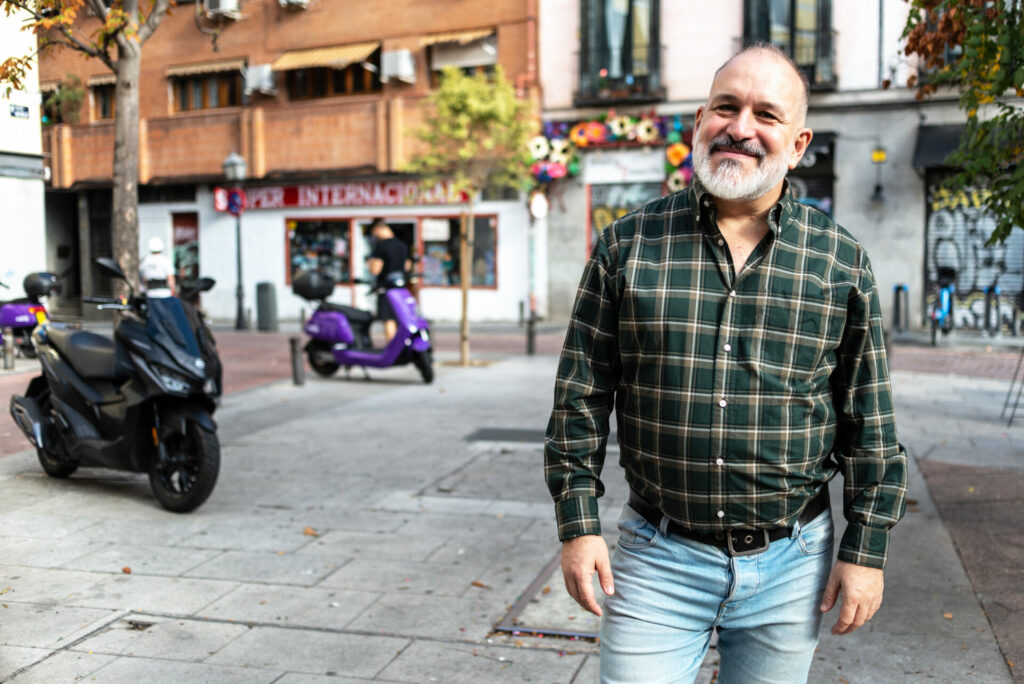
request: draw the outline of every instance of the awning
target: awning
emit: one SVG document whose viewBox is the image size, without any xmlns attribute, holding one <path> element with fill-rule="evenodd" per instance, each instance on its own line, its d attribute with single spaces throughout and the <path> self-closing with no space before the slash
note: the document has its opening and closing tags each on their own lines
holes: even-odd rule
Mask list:
<svg viewBox="0 0 1024 684">
<path fill-rule="evenodd" d="M 468 31 L 451 32 L 432 34 L 421 38 L 420 43 L 421 46 L 427 46 L 442 43 L 457 43 L 464 45 L 473 41 L 493 35 L 495 32 L 493 28 L 487 28 Z"/>
<path fill-rule="evenodd" d="M 286 53 L 273 62 L 272 67 L 274 71 L 281 71 L 317 67 L 328 67 L 336 69 L 341 69 L 351 64 L 364 61 L 380 47 L 380 42 L 370 42 L 293 51 Z"/>
<path fill-rule="evenodd" d="M 59 89 L 61 81 L 48 81 L 46 82 L 41 82 L 39 85 L 40 92 L 44 93 L 48 93 L 53 92 Z"/>
<path fill-rule="evenodd" d="M 190 64 L 172 66 L 167 68 L 166 75 L 168 78 L 188 76 L 199 74 L 207 74 L 240 71 L 246 64 L 245 58 L 235 58 Z"/>
<path fill-rule="evenodd" d="M 488 35 L 465 44 L 454 42 L 437 43 L 432 48 L 430 56 L 432 70 L 439 70 L 446 66 L 453 66 L 458 68 L 487 66 L 497 64 L 497 37 L 492 33 Z"/>
<path fill-rule="evenodd" d="M 945 159 L 959 146 L 961 135 L 965 127 L 959 123 L 951 125 L 923 125 L 918 127 L 918 135 L 913 160 L 913 167 L 920 168 L 949 167 Z"/>
<path fill-rule="evenodd" d="M 110 73 L 103 74 L 98 74 L 89 77 L 88 82 L 89 87 L 109 85 L 112 85 L 116 83 L 116 74 Z"/>
</svg>

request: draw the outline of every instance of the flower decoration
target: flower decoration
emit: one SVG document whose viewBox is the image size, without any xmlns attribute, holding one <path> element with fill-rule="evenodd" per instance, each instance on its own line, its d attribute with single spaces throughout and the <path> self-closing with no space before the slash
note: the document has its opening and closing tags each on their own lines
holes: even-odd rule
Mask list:
<svg viewBox="0 0 1024 684">
<path fill-rule="evenodd" d="M 637 125 L 635 131 L 636 140 L 642 143 L 654 143 L 660 136 L 659 131 L 655 123 L 650 118 L 643 118 Z"/>
<path fill-rule="evenodd" d="M 606 142 L 608 135 L 608 130 L 604 123 L 597 121 L 591 121 L 586 123 L 585 128 L 585 134 L 589 143 L 597 143 Z"/>
<path fill-rule="evenodd" d="M 567 175 L 568 171 L 567 167 L 565 164 L 558 162 L 553 162 L 548 165 L 548 175 L 553 179 L 561 178 Z"/>
<path fill-rule="evenodd" d="M 666 156 L 670 164 L 674 167 L 679 167 L 685 160 L 690 153 L 690 148 L 680 142 L 678 142 L 669 146 L 666 151 Z"/>
<path fill-rule="evenodd" d="M 668 190 L 672 193 L 678 192 L 686 188 L 692 179 L 692 170 L 685 168 L 678 168 L 669 175 L 666 184 Z"/>
<path fill-rule="evenodd" d="M 530 152 L 532 159 L 537 160 L 543 159 L 548 156 L 551 148 L 548 139 L 542 135 L 538 135 L 531 140 L 530 145 Z"/>
<path fill-rule="evenodd" d="M 631 128 L 631 122 L 628 116 L 613 116 L 608 121 L 608 128 L 611 135 L 614 139 L 621 139 L 626 138 L 628 133 Z"/>
<path fill-rule="evenodd" d="M 570 131 L 569 137 L 574 144 L 580 147 L 584 147 L 588 145 L 589 141 L 586 134 L 586 122 L 582 122 L 575 125 Z"/>
<path fill-rule="evenodd" d="M 567 153 L 563 152 L 556 152 L 552 151 L 548 157 L 549 161 L 554 164 L 562 164 L 568 166 L 570 160 Z"/>
<path fill-rule="evenodd" d="M 570 152 L 569 147 L 569 142 L 563 138 L 557 138 L 550 140 L 550 155 L 564 155 L 568 156 Z"/>
</svg>

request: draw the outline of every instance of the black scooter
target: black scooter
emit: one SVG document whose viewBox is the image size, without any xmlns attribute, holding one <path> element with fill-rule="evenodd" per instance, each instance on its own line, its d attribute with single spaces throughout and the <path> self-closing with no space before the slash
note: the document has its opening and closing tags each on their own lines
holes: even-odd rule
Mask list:
<svg viewBox="0 0 1024 684">
<path fill-rule="evenodd" d="M 219 473 L 220 451 L 213 415 L 218 382 L 208 374 L 202 349 L 183 302 L 175 297 L 149 299 L 132 293 L 126 299 L 82 298 L 105 308 L 123 312 L 116 325 L 113 340 L 93 332 L 48 324 L 39 326 L 32 335 L 43 373 L 32 379 L 24 396 L 12 396 L 9 412 L 36 449 L 41 466 L 48 475 L 59 478 L 69 477 L 79 466 L 96 466 L 147 473 L 154 496 L 166 509 L 177 512 L 193 511 L 210 496 Z M 122 270 L 114 259 L 100 258 L 95 261 L 103 274 L 128 282 Z"/>
</svg>

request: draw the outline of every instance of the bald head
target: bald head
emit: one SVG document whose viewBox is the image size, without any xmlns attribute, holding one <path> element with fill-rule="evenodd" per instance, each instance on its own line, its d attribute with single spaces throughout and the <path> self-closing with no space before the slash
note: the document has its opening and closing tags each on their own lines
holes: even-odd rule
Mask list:
<svg viewBox="0 0 1024 684">
<path fill-rule="evenodd" d="M 810 83 L 808 77 L 798 66 L 792 58 L 775 45 L 770 43 L 759 42 L 746 47 L 721 65 L 715 72 L 715 79 L 717 79 L 720 73 L 736 60 L 745 60 L 749 59 L 773 61 L 786 65 L 795 80 L 794 85 L 798 85 L 799 95 L 797 105 L 797 110 L 801 124 L 806 120 L 810 90 Z"/>
</svg>

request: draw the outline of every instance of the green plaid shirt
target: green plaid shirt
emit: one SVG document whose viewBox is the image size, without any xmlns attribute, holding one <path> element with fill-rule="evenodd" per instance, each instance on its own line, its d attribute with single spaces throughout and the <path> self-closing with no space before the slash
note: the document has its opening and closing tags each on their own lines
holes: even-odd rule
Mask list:
<svg viewBox="0 0 1024 684">
<path fill-rule="evenodd" d="M 905 512 L 907 455 L 897 439 L 877 291 L 866 253 L 853 237 L 824 214 L 792 199 L 787 182 L 782 197 L 769 213 L 769 230 L 739 274 L 734 274 L 730 252 L 717 226 L 715 201 L 698 185 L 652 202 L 611 224 L 602 232 L 584 272 L 558 366 L 554 404 L 545 442 L 545 477 L 555 502 L 560 540 L 600 532 L 597 499 L 605 490 L 600 480 L 611 414 L 615 408 L 620 459 L 630 487 L 677 523 L 700 532 L 793 525 L 805 503 L 840 470 L 844 477 L 844 510 L 848 521 L 838 559 L 873 567 L 884 567 L 891 528 Z"/>
</svg>

